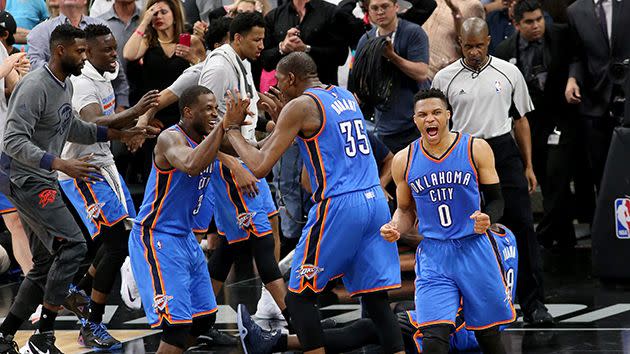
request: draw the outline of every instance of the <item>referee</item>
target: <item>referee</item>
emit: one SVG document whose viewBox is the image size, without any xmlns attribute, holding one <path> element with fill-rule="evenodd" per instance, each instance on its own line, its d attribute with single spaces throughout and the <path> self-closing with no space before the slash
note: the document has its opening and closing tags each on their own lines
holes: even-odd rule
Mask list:
<svg viewBox="0 0 630 354">
<path fill-rule="evenodd" d="M 486 21 L 474 17 L 466 20 L 462 26 L 459 39 L 464 57 L 438 72 L 433 80 L 433 87 L 442 90 L 448 99 L 453 111 L 453 130 L 467 133 L 486 140 L 493 150 L 505 203 L 504 217 L 500 221 L 515 232 L 520 255 L 517 285 L 517 297 L 523 311 L 525 322 L 532 324 L 553 324 L 553 319 L 544 305 L 544 300 L 539 250 L 536 236 L 533 226 L 533 217 L 528 192 L 533 192 L 537 184 L 532 165 L 530 128 L 525 114 L 533 110 L 533 105 L 530 98 L 524 78 L 516 66 L 487 54 L 490 38 Z M 511 134 L 513 128 L 516 143 Z"/>
</svg>

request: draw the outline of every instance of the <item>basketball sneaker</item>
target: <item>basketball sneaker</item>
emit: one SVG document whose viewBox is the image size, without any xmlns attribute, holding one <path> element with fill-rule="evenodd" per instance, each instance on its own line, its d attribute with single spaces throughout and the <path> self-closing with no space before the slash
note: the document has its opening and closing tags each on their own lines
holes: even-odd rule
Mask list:
<svg viewBox="0 0 630 354">
<path fill-rule="evenodd" d="M 97 351 L 108 350 L 118 350 L 122 348 L 122 343 L 109 334 L 106 327 L 103 323 L 96 323 L 83 319 L 81 321 L 82 325 L 78 339 L 79 344 Z"/>
<path fill-rule="evenodd" d="M 125 305 L 129 308 L 135 310 L 141 310 L 142 304 L 138 288 L 133 275 L 130 262 L 130 258 L 128 256 L 125 261 L 121 267 L 121 286 L 120 291 L 121 297 Z"/>
<path fill-rule="evenodd" d="M 262 289 L 260 298 L 257 305 L 257 310 L 254 316 L 258 319 L 267 319 L 284 320 L 284 316 L 273 298 L 268 290 L 263 286 Z"/>
<path fill-rule="evenodd" d="M 72 312 L 80 319 L 84 319 L 88 318 L 89 312 L 89 305 L 90 299 L 83 290 L 79 290 L 76 286 L 71 284 L 69 289 L 68 294 L 63 305 L 63 307 Z"/>
<path fill-rule="evenodd" d="M 24 354 L 39 354 L 43 353 L 50 354 L 63 354 L 55 345 L 55 341 L 56 339 L 53 332 L 46 332 L 40 333 L 38 329 L 29 339 L 26 345 L 21 351 Z"/>
<path fill-rule="evenodd" d="M 19 354 L 18 349 L 17 343 L 14 340 L 13 336 L 10 335 L 4 336 L 0 333 L 0 353 L 5 354 Z"/>
<path fill-rule="evenodd" d="M 281 337 L 281 332 L 276 330 L 270 331 L 265 331 L 253 321 L 244 304 L 239 304 L 237 310 L 237 321 L 241 343 L 245 354 L 265 354 L 272 353 L 273 347 L 277 344 Z"/>
</svg>

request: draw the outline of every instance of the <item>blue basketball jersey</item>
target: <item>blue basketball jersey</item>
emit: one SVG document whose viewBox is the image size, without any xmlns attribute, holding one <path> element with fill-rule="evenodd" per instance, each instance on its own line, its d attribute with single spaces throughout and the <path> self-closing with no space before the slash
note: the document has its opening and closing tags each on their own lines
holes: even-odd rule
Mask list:
<svg viewBox="0 0 630 354">
<path fill-rule="evenodd" d="M 505 226 L 497 224 L 501 228 L 498 231 L 488 230 L 493 237 L 493 248 L 496 244 L 496 251 L 499 255 L 501 260 L 501 264 L 505 282 L 512 295 L 512 299 L 514 299 L 516 295 L 516 282 L 518 271 L 518 253 L 515 235 Z"/>
<path fill-rule="evenodd" d="M 312 88 L 305 91 L 306 95 L 314 100 L 321 114 L 322 122 L 320 130 L 313 137 L 298 137 L 297 141 L 310 178 L 311 185 L 313 192 L 312 199 L 317 202 L 324 199 L 347 193 L 364 190 L 379 185 L 379 174 L 366 131 L 363 115 L 353 95 L 345 89 L 331 85 L 328 89 Z"/>
<path fill-rule="evenodd" d="M 194 216 L 200 211 L 211 173 L 212 165 L 208 166 L 202 173 L 196 176 L 191 176 L 174 168 L 167 170 L 161 170 L 154 163 L 145 189 L 144 198 L 135 222 L 136 226 L 146 229 L 183 237 L 187 236 L 192 232 Z M 194 148 L 198 145 L 187 136 L 179 126 L 175 125 L 167 129 L 177 131 L 184 135 L 189 145 Z"/>
<path fill-rule="evenodd" d="M 411 189 L 416 205 L 419 233 L 425 237 L 442 240 L 462 238 L 474 234 L 474 221 L 469 218 L 476 210 L 480 210 L 480 197 L 477 173 L 472 160 L 472 137 L 467 134 L 457 133 L 456 139 L 449 149 L 439 158 L 434 157 L 427 153 L 422 146 L 421 138 L 413 142 L 409 148 L 408 162 L 406 174 L 406 180 Z"/>
</svg>

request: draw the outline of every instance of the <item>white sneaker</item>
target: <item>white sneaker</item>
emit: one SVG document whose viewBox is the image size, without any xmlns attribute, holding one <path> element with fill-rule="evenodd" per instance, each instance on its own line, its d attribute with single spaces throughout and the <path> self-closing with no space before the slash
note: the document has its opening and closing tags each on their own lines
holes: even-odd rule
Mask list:
<svg viewBox="0 0 630 354">
<path fill-rule="evenodd" d="M 140 296 L 138 288 L 132 272 L 130 261 L 130 257 L 127 257 L 121 268 L 121 287 L 120 291 L 121 297 L 126 306 L 131 309 L 136 310 L 141 309 L 142 305 Z"/>
<path fill-rule="evenodd" d="M 286 276 L 287 274 L 290 270 L 293 258 L 295 253 L 295 249 L 294 249 L 283 258 L 278 264 L 280 271 L 283 276 Z"/>
<path fill-rule="evenodd" d="M 271 319 L 284 320 L 284 316 L 268 290 L 263 286 L 260 298 L 257 305 L 257 310 L 254 316 L 258 319 Z"/>
<path fill-rule="evenodd" d="M 42 310 L 42 306 L 40 303 L 36 309 L 34 313 L 29 317 L 29 321 L 33 324 L 37 323 L 40 319 Z"/>
</svg>

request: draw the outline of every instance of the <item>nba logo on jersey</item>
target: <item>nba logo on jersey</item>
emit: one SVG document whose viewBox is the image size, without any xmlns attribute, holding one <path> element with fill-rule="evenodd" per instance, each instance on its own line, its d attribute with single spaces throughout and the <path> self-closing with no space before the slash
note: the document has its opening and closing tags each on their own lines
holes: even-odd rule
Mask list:
<svg viewBox="0 0 630 354">
<path fill-rule="evenodd" d="M 616 231 L 617 238 L 622 239 L 630 239 L 630 198 L 619 198 L 615 200 Z"/>
</svg>

